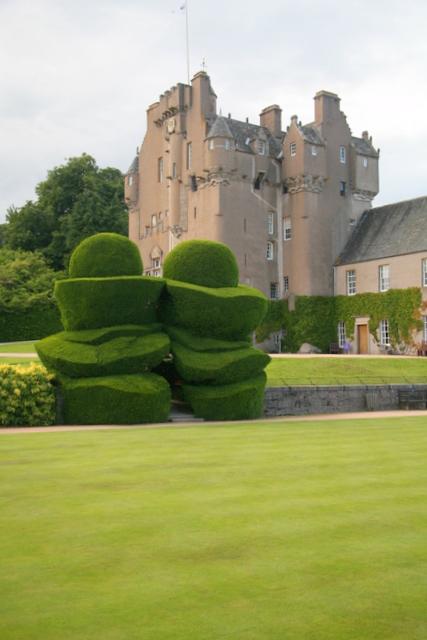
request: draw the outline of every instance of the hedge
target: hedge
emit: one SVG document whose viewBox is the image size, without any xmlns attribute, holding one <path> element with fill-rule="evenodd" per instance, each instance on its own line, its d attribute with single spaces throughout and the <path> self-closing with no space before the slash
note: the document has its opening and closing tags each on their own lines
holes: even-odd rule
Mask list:
<svg viewBox="0 0 427 640">
<path fill-rule="evenodd" d="M 245 340 L 254 329 L 259 325 L 267 310 L 267 300 L 261 292 L 255 289 L 241 285 L 227 288 L 209 288 L 175 281 L 167 280 L 165 292 L 163 296 L 160 308 L 161 320 L 167 325 L 177 325 L 197 335 L 229 340 Z"/>
<path fill-rule="evenodd" d="M 143 324 L 155 322 L 159 297 L 165 283 L 163 279 L 138 276 L 125 276 L 106 278 L 82 278 L 57 281 L 55 285 L 55 296 L 61 311 L 62 322 L 66 330 L 94 329 L 108 326 L 128 324 Z"/>
<path fill-rule="evenodd" d="M 52 385 L 53 376 L 40 365 L 33 364 L 27 367 L 8 365 L 0 365 L 0 424 L 8 426 L 39 426 L 55 424 L 56 405 L 55 391 Z"/>
<path fill-rule="evenodd" d="M 147 336 L 129 336 L 117 337 L 98 345 L 67 341 L 65 332 L 46 338 L 35 345 L 40 358 L 43 363 L 48 369 L 70 377 L 95 377 L 111 375 L 141 373 L 149 370 L 160 363 L 169 352 L 169 337 L 163 333 L 151 334 Z"/>
<path fill-rule="evenodd" d="M 151 373 L 142 374 L 98 377 L 93 378 L 71 379 L 61 378 L 61 391 L 63 398 L 63 420 L 65 424 L 134 424 L 152 422 L 163 422 L 168 419 L 170 404 L 170 391 L 169 386 L 165 380 L 159 376 Z"/>
<path fill-rule="evenodd" d="M 172 352 L 177 373 L 185 381 L 191 383 L 200 383 L 216 385 L 235 383 L 255 376 L 261 372 L 270 360 L 270 356 L 259 350 L 251 347 L 231 351 L 203 353 L 194 351 L 176 343 L 172 343 Z"/>
<path fill-rule="evenodd" d="M 50 305 L 45 304 L 35 306 L 29 309 L 16 313 L 2 311 L 0 315 L 0 342 L 10 342 L 19 341 L 36 340 L 61 330 L 62 326 L 59 311 L 56 305 Z"/>
<path fill-rule="evenodd" d="M 169 337 L 174 341 L 194 351 L 207 352 L 216 352 L 240 349 L 248 347 L 250 343 L 250 339 L 229 341 L 212 338 L 202 337 L 196 336 L 182 328 L 171 326 L 166 326 L 164 330 L 168 333 Z"/>
<path fill-rule="evenodd" d="M 195 416 L 210 420 L 227 420 L 254 419 L 262 416 L 264 407 L 264 392 L 266 381 L 266 374 L 263 372 L 256 377 L 235 384 L 216 386 L 201 386 L 183 385 L 183 392 L 184 398 L 192 407 Z"/>
<path fill-rule="evenodd" d="M 237 262 L 233 253 L 227 246 L 221 243 L 207 240 L 189 240 L 179 243 L 167 256 L 164 262 L 163 274 L 165 278 L 213 288 L 224 287 L 234 287 L 238 285 L 239 275 Z"/>
<path fill-rule="evenodd" d="M 104 327 L 99 329 L 74 331 L 69 331 L 63 332 L 63 336 L 67 341 L 97 345 L 104 343 L 113 338 L 131 336 L 143 336 L 162 331 L 162 326 L 159 322 L 146 325 L 119 325 L 111 327 Z"/>
<path fill-rule="evenodd" d="M 115 233 L 99 233 L 83 240 L 72 253 L 69 265 L 69 274 L 71 278 L 92 277 L 135 276 L 140 276 L 143 271 L 143 265 L 138 247 L 126 237 Z"/>
</svg>

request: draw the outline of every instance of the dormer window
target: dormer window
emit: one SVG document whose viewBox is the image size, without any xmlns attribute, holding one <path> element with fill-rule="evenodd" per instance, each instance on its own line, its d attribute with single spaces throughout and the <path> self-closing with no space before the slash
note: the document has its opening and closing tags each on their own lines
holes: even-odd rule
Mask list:
<svg viewBox="0 0 427 640">
<path fill-rule="evenodd" d="M 261 140 L 257 140 L 256 143 L 256 150 L 259 155 L 266 155 L 266 145 L 265 141 Z"/>
<path fill-rule="evenodd" d="M 292 143 L 290 143 L 290 154 L 292 157 L 296 156 L 296 149 L 297 151 L 296 143 L 294 142 Z"/>
<path fill-rule="evenodd" d="M 230 145 L 230 141 L 229 139 L 225 139 L 225 143 L 224 144 L 225 150 L 230 150 L 231 144 Z"/>
<path fill-rule="evenodd" d="M 250 137 L 247 137 L 245 141 L 245 145 L 248 146 L 250 145 L 251 139 Z"/>
<path fill-rule="evenodd" d="M 346 163 L 346 150 L 344 146 L 340 146 L 339 151 L 339 157 L 341 165 Z"/>
</svg>

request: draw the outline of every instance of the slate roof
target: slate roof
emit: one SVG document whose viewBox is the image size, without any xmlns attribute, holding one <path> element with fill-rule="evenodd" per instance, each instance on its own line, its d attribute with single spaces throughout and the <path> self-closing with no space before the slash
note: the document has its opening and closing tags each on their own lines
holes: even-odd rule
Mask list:
<svg viewBox="0 0 427 640">
<path fill-rule="evenodd" d="M 135 157 L 130 166 L 126 174 L 126 175 L 138 173 L 139 169 L 139 156 L 135 156 Z"/>
<path fill-rule="evenodd" d="M 221 116 L 218 116 L 210 121 L 210 126 L 207 138 L 215 137 L 211 134 L 217 127 L 222 129 L 224 123 L 219 121 L 224 121 L 234 140 L 237 150 L 253 154 L 254 153 L 250 145 L 252 141 L 260 137 L 260 133 L 264 133 L 260 138 L 268 140 L 269 150 L 269 154 L 276 157 L 281 151 L 281 144 L 279 140 L 275 138 L 270 134 L 269 130 L 261 126 Z M 217 134 L 224 137 L 224 134 Z"/>
<path fill-rule="evenodd" d="M 222 116 L 218 116 L 213 122 L 207 135 L 207 139 L 218 137 L 233 138 L 233 136 L 227 123 L 227 119 Z"/>
<path fill-rule="evenodd" d="M 324 143 L 319 133 L 313 126 L 309 125 L 304 125 L 300 127 L 301 131 L 305 140 L 311 143 L 311 144 L 324 145 Z"/>
<path fill-rule="evenodd" d="M 364 212 L 344 250 L 336 262 L 336 265 L 349 264 L 407 254 L 427 251 L 427 196 L 374 208 Z"/>
<path fill-rule="evenodd" d="M 363 155 L 373 157 L 378 157 L 378 152 L 374 148 L 370 141 L 364 138 L 351 137 L 351 142 L 357 153 Z"/>
</svg>

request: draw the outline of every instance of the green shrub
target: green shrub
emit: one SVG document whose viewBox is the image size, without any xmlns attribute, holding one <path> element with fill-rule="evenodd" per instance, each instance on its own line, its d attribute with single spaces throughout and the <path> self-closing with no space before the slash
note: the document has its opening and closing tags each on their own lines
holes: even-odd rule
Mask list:
<svg viewBox="0 0 427 640">
<path fill-rule="evenodd" d="M 166 291 L 162 299 L 160 310 L 161 318 L 166 325 L 177 325 L 197 335 L 228 340 L 241 340 L 247 339 L 249 335 L 258 325 L 266 313 L 267 307 L 267 298 L 257 289 L 240 285 L 236 287 L 222 288 L 210 288 L 168 280 L 166 286 Z"/>
<path fill-rule="evenodd" d="M 126 237 L 115 233 L 99 233 L 83 240 L 72 253 L 69 265 L 69 273 L 71 278 L 91 277 L 140 276 L 143 271 L 143 266 L 138 247 Z"/>
<path fill-rule="evenodd" d="M 53 376 L 42 367 L 34 364 L 26 367 L 7 365 L 0 365 L 0 424 L 10 426 L 31 426 L 50 425 L 55 422 L 56 402 L 54 388 L 51 383 Z"/>
<path fill-rule="evenodd" d="M 186 382 L 219 385 L 238 382 L 255 376 L 260 373 L 270 360 L 270 356 L 259 350 L 251 347 L 231 351 L 203 353 L 194 351 L 176 343 L 172 343 L 172 351 L 176 370 L 179 376 Z"/>
<path fill-rule="evenodd" d="M 167 420 L 170 408 L 170 390 L 166 381 L 161 377 L 151 373 L 76 379 L 61 379 L 62 384 L 61 391 L 63 398 L 63 419 L 66 424 L 134 424 L 152 422 L 163 422 Z"/>
<path fill-rule="evenodd" d="M 254 378 L 233 384 L 217 386 L 201 386 L 183 385 L 183 396 L 191 406 L 195 416 L 210 420 L 233 420 L 254 419 L 262 416 L 264 408 L 264 393 L 266 381 L 266 376 L 264 372 Z"/>
<path fill-rule="evenodd" d="M 52 304 L 38 304 L 28 309 L 17 312 L 0 312 L 0 342 L 36 340 L 61 330 L 62 326 L 59 311 L 56 305 Z"/>
<path fill-rule="evenodd" d="M 161 323 L 153 323 L 146 325 L 121 325 L 110 327 L 104 327 L 99 329 L 74 331 L 63 332 L 63 336 L 67 341 L 97 345 L 104 343 L 113 338 L 131 336 L 143 336 L 163 331 Z"/>
<path fill-rule="evenodd" d="M 185 330 L 179 327 L 167 326 L 165 330 L 173 341 L 178 343 L 194 351 L 207 352 L 216 352 L 241 349 L 249 346 L 250 342 L 249 338 L 245 340 L 241 340 L 229 341 L 212 338 L 196 336 Z"/>
<path fill-rule="evenodd" d="M 67 341 L 65 331 L 44 339 L 36 344 L 36 349 L 43 364 L 49 369 L 70 377 L 95 377 L 111 375 L 141 373 L 149 370 L 160 363 L 169 351 L 169 337 L 163 333 L 157 333 L 146 336 L 129 336 L 117 337 L 98 345 Z"/>
<path fill-rule="evenodd" d="M 159 297 L 164 286 L 164 280 L 160 278 L 140 277 L 129 277 L 95 278 L 85 278 L 57 281 L 55 287 L 55 295 L 61 311 L 61 318 L 65 329 L 69 331 L 84 329 L 92 329 L 127 324 L 146 324 L 155 322 Z"/>
<path fill-rule="evenodd" d="M 165 278 L 213 288 L 224 287 L 237 287 L 239 277 L 238 266 L 233 252 L 224 244 L 207 240 L 189 240 L 180 243 L 168 254 L 165 260 L 163 273 Z"/>
</svg>

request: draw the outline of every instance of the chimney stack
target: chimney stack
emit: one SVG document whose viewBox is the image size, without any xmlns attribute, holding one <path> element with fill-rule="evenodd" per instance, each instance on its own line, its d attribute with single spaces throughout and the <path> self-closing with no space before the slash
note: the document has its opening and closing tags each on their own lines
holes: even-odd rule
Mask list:
<svg viewBox="0 0 427 640">
<path fill-rule="evenodd" d="M 314 98 L 315 102 L 315 120 L 316 124 L 321 124 L 335 119 L 340 116 L 340 99 L 337 94 L 322 90 L 322 91 L 317 92 Z"/>
<path fill-rule="evenodd" d="M 273 136 L 277 137 L 281 137 L 281 115 L 282 111 L 279 105 L 275 104 L 263 109 L 260 115 L 260 125 L 268 129 Z"/>
</svg>

